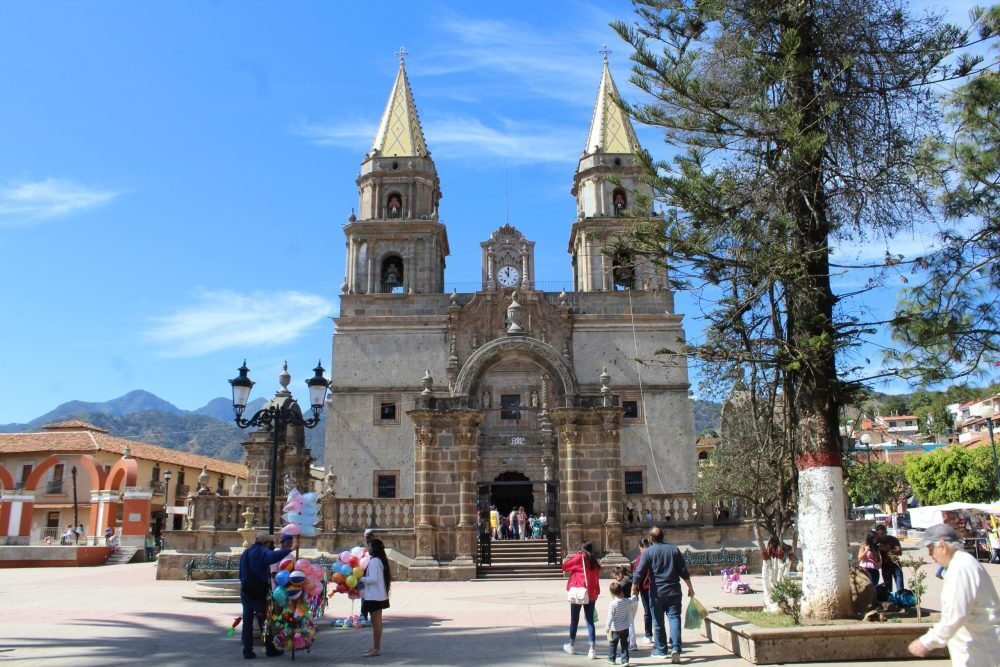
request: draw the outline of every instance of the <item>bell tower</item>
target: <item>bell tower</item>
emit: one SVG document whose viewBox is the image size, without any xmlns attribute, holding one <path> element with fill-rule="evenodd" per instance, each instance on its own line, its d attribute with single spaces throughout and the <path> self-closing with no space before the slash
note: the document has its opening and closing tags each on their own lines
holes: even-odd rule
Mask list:
<svg viewBox="0 0 1000 667">
<path fill-rule="evenodd" d="M 666 288 L 666 272 L 629 256 L 608 257 L 604 253 L 605 246 L 615 234 L 626 230 L 630 225 L 636 194 L 650 195 L 650 190 L 641 180 L 642 170 L 635 155 L 641 148 L 628 117 L 615 101 L 619 94 L 608 66 L 608 51 L 605 46 L 602 76 L 587 141 L 577 169 L 571 191 L 577 202 L 577 219 L 571 229 L 568 252 L 572 255 L 575 291 L 590 292 L 630 289 L 637 290 Z"/>
<path fill-rule="evenodd" d="M 400 60 L 399 69 L 371 148 L 363 160 L 357 182 L 359 189 L 358 214 L 352 212 L 344 229 L 347 240 L 347 273 L 342 290 L 346 294 L 443 292 L 445 259 L 449 253 L 446 230 L 438 218 L 438 203 L 441 197 L 440 184 L 435 165 L 427 148 L 405 68 L 405 49 L 397 53 Z"/>
</svg>

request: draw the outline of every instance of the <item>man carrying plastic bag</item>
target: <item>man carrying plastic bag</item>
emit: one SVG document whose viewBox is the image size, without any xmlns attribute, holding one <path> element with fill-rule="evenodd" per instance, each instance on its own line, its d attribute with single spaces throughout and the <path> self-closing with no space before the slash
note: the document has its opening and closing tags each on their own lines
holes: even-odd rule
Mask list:
<svg viewBox="0 0 1000 667">
<path fill-rule="evenodd" d="M 634 581 L 642 581 L 647 574 L 650 576 L 650 601 L 654 639 L 654 648 L 651 657 L 667 657 L 667 638 L 663 620 L 666 615 L 670 631 L 670 657 L 673 664 L 680 664 L 681 644 L 681 609 L 683 597 L 680 584 L 682 580 L 686 583 L 688 596 L 693 598 L 694 592 L 683 556 L 675 545 L 664 543 L 662 530 L 658 527 L 653 527 L 649 532 L 650 546 L 643 552 L 638 566 L 634 574 Z"/>
<path fill-rule="evenodd" d="M 700 628 L 703 620 L 708 614 L 706 608 L 695 598 L 691 596 L 685 616 L 684 628 L 688 630 L 696 630 Z"/>
</svg>

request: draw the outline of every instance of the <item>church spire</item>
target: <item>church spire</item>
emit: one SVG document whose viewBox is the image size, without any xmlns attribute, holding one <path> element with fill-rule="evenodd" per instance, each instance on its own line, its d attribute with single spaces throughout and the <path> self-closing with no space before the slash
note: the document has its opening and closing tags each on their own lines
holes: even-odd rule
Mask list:
<svg viewBox="0 0 1000 667">
<path fill-rule="evenodd" d="M 402 47 L 397 54 L 401 60 L 396 79 L 390 94 L 372 145 L 371 153 L 386 157 L 425 157 L 429 156 L 404 64 L 406 53 Z"/>
<path fill-rule="evenodd" d="M 600 52 L 604 54 L 603 71 L 584 155 L 590 155 L 598 152 L 616 154 L 635 154 L 640 147 L 632 126 L 627 116 L 614 100 L 619 94 L 609 69 L 607 56 L 609 52 L 606 47 Z"/>
</svg>

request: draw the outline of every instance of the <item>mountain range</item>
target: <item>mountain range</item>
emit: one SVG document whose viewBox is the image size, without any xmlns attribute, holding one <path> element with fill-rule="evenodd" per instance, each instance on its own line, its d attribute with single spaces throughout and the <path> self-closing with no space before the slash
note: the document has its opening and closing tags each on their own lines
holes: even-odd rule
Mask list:
<svg viewBox="0 0 1000 667">
<path fill-rule="evenodd" d="M 0 432 L 22 432 L 39 431 L 43 425 L 71 419 L 80 419 L 106 430 L 112 435 L 127 438 L 191 453 L 238 462 L 242 461 L 244 451 L 242 445 L 248 435 L 234 424 L 231 398 L 219 397 L 194 410 L 184 410 L 148 391 L 134 390 L 120 397 L 104 402 L 69 401 L 26 423 L 13 423 L 0 425 Z M 699 433 L 709 428 L 718 429 L 721 406 L 713 401 L 694 400 L 695 432 Z M 324 462 L 324 428 L 322 423 L 313 429 L 306 429 L 306 444 L 318 462 Z M 251 415 L 262 407 L 267 399 L 259 397 L 248 404 L 246 414 Z"/>
</svg>

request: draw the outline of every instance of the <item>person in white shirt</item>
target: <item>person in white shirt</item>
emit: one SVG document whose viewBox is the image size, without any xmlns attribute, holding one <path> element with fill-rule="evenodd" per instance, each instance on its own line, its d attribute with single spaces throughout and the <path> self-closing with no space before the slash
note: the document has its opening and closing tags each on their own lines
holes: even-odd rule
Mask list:
<svg viewBox="0 0 1000 667">
<path fill-rule="evenodd" d="M 939 523 L 927 529 L 918 546 L 927 546 L 929 554 L 938 565 L 946 568 L 941 596 L 941 619 L 927 632 L 909 645 L 909 652 L 918 657 L 927 657 L 932 650 L 948 646 L 953 667 L 995 667 L 1000 659 L 1000 598 L 990 577 L 976 559 L 964 550 L 964 543 L 952 527 Z"/>
<path fill-rule="evenodd" d="M 391 578 L 388 561 L 383 542 L 377 538 L 370 540 L 370 560 L 360 581 L 364 583 L 362 594 L 362 613 L 370 616 L 373 633 L 373 647 L 365 653 L 365 657 L 379 656 L 381 648 L 382 626 L 382 611 L 389 607 L 389 593 L 391 585 Z"/>
</svg>

